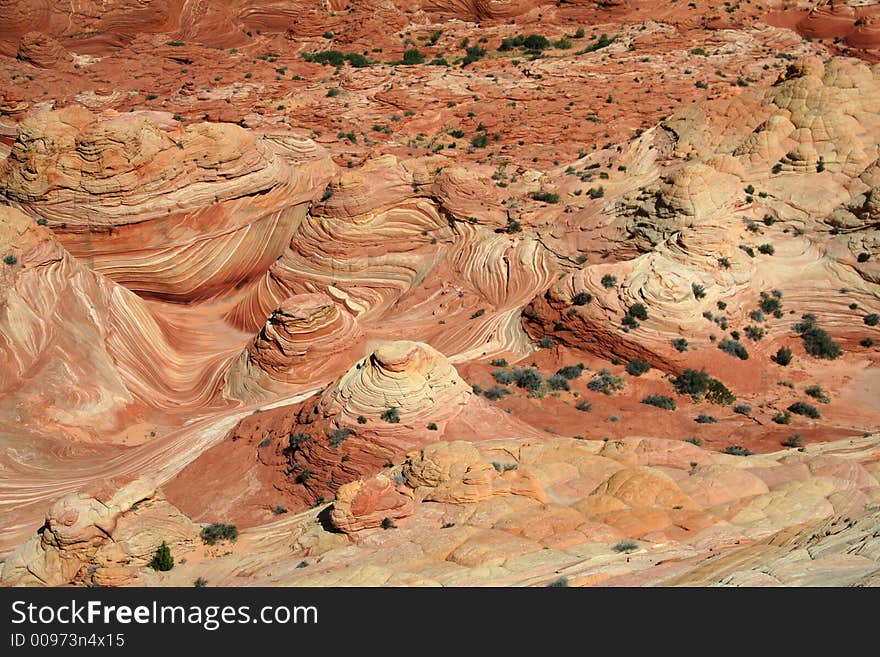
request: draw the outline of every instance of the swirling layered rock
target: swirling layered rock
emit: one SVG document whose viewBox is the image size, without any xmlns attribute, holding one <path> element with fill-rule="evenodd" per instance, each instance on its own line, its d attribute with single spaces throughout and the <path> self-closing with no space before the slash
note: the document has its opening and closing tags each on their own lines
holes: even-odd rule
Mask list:
<svg viewBox="0 0 880 657">
<path fill-rule="evenodd" d="M 10 156 L 0 166 L 0 194 L 33 216 L 46 219 L 63 245 L 76 257 L 88 260 L 93 269 L 142 294 L 178 301 L 201 299 L 226 293 L 263 274 L 287 246 L 311 199 L 323 189 L 334 165 L 312 141 L 271 135 L 259 137 L 235 125 L 202 123 L 179 127 L 157 123 L 152 117 L 129 114 L 102 121 L 87 111 L 73 107 L 32 116 L 23 122 Z"/>
<path fill-rule="evenodd" d="M 173 328 L 163 317 L 155 315 L 142 299 L 71 257 L 52 237 L 51 231 L 12 207 L 0 205 L 0 250 L 5 262 L 0 268 L 0 392 L 3 403 L 2 421 L 27 422 L 34 430 L 63 435 L 68 439 L 114 441 L 114 435 L 131 422 L 124 413 L 139 413 L 148 408 L 176 409 L 182 404 L 206 404 L 216 393 L 218 354 L 187 350 L 187 342 L 196 335 Z"/>
<path fill-rule="evenodd" d="M 347 534 L 351 534 L 367 529 L 379 527 L 388 519 L 395 520 L 411 516 L 414 506 L 412 494 L 406 488 L 398 487 L 389 477 L 380 474 L 368 479 L 354 481 L 344 485 L 339 489 L 329 515 L 329 519 L 334 528 Z"/>
<path fill-rule="evenodd" d="M 231 432 L 228 439 L 208 450 L 164 486 L 170 500 L 197 518 L 225 515 L 250 526 L 281 502 L 287 509 L 300 509 L 332 498 L 343 484 L 377 473 L 390 464 L 402 462 L 408 453 L 436 439 L 477 441 L 499 436 L 537 436 L 541 433 L 476 397 L 445 356 L 426 344 L 407 341 L 383 342 L 314 398 L 245 416 Z M 484 472 L 480 480 L 468 481 L 465 489 L 476 495 L 504 494 L 512 485 L 518 489 L 530 486 L 528 481 L 512 475 L 500 480 Z M 219 475 L 233 482 L 219 495 L 211 484 Z"/>
<path fill-rule="evenodd" d="M 361 333 L 353 316 L 341 305 L 324 294 L 304 294 L 290 297 L 270 315 L 265 325 L 225 375 L 225 395 L 230 398 L 254 400 L 282 390 L 291 383 L 313 381 L 324 372 L 337 373 L 350 361 L 349 353 L 360 345 Z"/>
<path fill-rule="evenodd" d="M 0 583 L 15 586 L 46 586 L 103 584 L 119 585 L 137 577 L 137 570 L 147 564 L 163 541 L 174 551 L 192 545 L 198 530 L 188 518 L 167 502 L 149 479 L 138 479 L 109 494 L 93 496 L 83 493 L 76 493 L 63 497 L 50 507 L 40 531 L 6 559 L 0 574 Z"/>
<path fill-rule="evenodd" d="M 40 68 L 53 68 L 73 61 L 73 55 L 62 46 L 54 37 L 37 32 L 28 32 L 21 37 L 17 55 L 19 59 L 26 61 Z"/>
</svg>

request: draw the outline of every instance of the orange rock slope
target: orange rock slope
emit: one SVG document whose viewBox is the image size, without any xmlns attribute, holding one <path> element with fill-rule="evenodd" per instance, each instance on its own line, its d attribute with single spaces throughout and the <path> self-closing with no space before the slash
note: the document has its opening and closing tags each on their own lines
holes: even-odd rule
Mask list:
<svg viewBox="0 0 880 657">
<path fill-rule="evenodd" d="M 10 82 L 0 93 L 0 576 L 3 585 L 182 585 L 201 577 L 213 584 L 282 585 L 631 585 L 876 584 L 880 319 L 880 76 L 875 5 L 861 2 L 740 4 L 653 2 L 450 1 L 290 3 L 65 3 L 0 0 L 0 66 Z M 236 524 L 239 540 L 205 545 L 198 534 L 205 523 Z M 147 565 L 162 540 L 181 558 L 168 574 Z"/>
</svg>

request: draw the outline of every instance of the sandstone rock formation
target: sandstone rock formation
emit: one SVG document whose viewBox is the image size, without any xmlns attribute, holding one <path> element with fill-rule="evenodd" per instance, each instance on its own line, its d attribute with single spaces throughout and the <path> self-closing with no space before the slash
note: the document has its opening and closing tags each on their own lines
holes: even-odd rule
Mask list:
<svg viewBox="0 0 880 657">
<path fill-rule="evenodd" d="M 0 60 L 8 83 L 0 95 L 0 580 L 11 585 L 189 585 L 200 579 L 223 585 L 704 585 L 877 584 L 877 400 L 880 329 L 880 49 L 877 6 L 866 2 L 781 3 L 565 2 L 538 0 L 332 0 L 328 2 L 70 3 L 0 0 Z M 215 547 L 198 543 L 193 521 L 235 523 L 241 539 Z M 176 568 L 159 574 L 146 566 L 161 539 L 172 544 Z"/>
<path fill-rule="evenodd" d="M 190 520 L 166 501 L 149 480 L 138 479 L 112 492 L 105 491 L 94 497 L 81 493 L 72 494 L 59 500 L 49 509 L 43 526 L 38 533 L 7 558 L 0 573 L 0 583 L 13 586 L 106 585 L 123 585 L 137 581 L 139 569 L 148 564 L 163 541 L 175 552 L 193 545 L 197 530 Z"/>
<path fill-rule="evenodd" d="M 73 107 L 26 118 L 8 158 L 0 165 L 0 195 L 36 218 L 45 219 L 65 248 L 99 272 L 141 294 L 178 301 L 197 300 L 226 293 L 263 274 L 286 247 L 294 230 L 306 213 L 309 201 L 322 190 L 334 166 L 311 140 L 270 134 L 257 137 L 237 125 L 203 123 L 177 127 L 170 116 L 124 115 L 102 119 L 85 110 Z M 235 249 L 237 258 L 229 259 L 228 250 Z"/>
</svg>

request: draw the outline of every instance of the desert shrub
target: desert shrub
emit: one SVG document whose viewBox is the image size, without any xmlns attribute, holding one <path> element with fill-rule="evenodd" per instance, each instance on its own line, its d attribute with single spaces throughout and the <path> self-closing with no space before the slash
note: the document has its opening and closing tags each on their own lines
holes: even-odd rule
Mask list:
<svg viewBox="0 0 880 657">
<path fill-rule="evenodd" d="M 622 377 L 615 375 L 606 369 L 602 369 L 594 375 L 588 383 L 588 388 L 595 392 L 600 392 L 607 395 L 611 395 L 615 391 L 622 389 L 624 384 Z"/>
<path fill-rule="evenodd" d="M 626 372 L 631 375 L 637 377 L 651 370 L 651 365 L 646 361 L 640 358 L 634 358 L 627 363 L 626 368 Z"/>
<path fill-rule="evenodd" d="M 552 390 L 570 390 L 568 379 L 560 375 L 556 374 L 548 378 L 547 381 L 548 387 Z"/>
<path fill-rule="evenodd" d="M 408 49 L 404 52 L 402 62 L 406 65 L 415 65 L 422 64 L 425 59 L 424 55 L 417 49 Z"/>
<path fill-rule="evenodd" d="M 518 368 L 513 370 L 515 383 L 519 387 L 529 391 L 535 391 L 539 389 L 543 382 L 543 378 L 539 371 L 533 368 L 526 368 L 524 369 Z"/>
<path fill-rule="evenodd" d="M 864 323 L 869 326 L 877 326 L 880 321 L 880 316 L 876 313 L 872 313 L 867 315 L 862 319 Z"/>
<path fill-rule="evenodd" d="M 285 514 L 289 511 L 284 507 L 279 505 L 275 505 L 271 510 L 274 515 L 280 515 Z"/>
<path fill-rule="evenodd" d="M 533 50 L 540 51 L 550 47 L 550 43 L 548 39 L 542 35 L 533 34 L 525 37 L 521 45 L 528 50 Z"/>
<path fill-rule="evenodd" d="M 739 404 L 733 407 L 733 411 L 738 414 L 744 415 L 748 415 L 752 411 L 752 407 L 747 404 Z"/>
<path fill-rule="evenodd" d="M 790 412 L 799 415 L 805 416 L 813 419 L 817 419 L 821 417 L 819 410 L 811 404 L 799 401 L 790 405 L 787 409 Z"/>
<path fill-rule="evenodd" d="M 780 347 L 777 351 L 775 355 L 771 357 L 771 360 L 782 366 L 786 366 L 791 363 L 792 357 L 792 352 L 790 348 L 786 347 Z"/>
<path fill-rule="evenodd" d="M 473 319 L 479 318 L 485 314 L 485 309 L 478 309 L 472 314 L 470 318 Z"/>
<path fill-rule="evenodd" d="M 601 280 L 601 283 L 604 288 L 609 289 L 613 287 L 617 284 L 617 280 L 616 276 L 609 274 L 604 274 Z"/>
<path fill-rule="evenodd" d="M 572 304 L 577 306 L 581 306 L 585 305 L 589 303 L 593 300 L 593 295 L 587 292 L 579 292 L 572 297 Z"/>
<path fill-rule="evenodd" d="M 795 325 L 794 329 L 802 338 L 807 353 L 818 358 L 833 360 L 842 355 L 843 351 L 827 332 L 820 328 L 816 324 L 816 317 L 811 314 L 806 314 L 802 316 L 802 321 Z"/>
<path fill-rule="evenodd" d="M 637 302 L 628 309 L 627 314 L 628 315 L 642 321 L 646 321 L 648 318 L 648 314 L 647 309 L 641 302 Z"/>
<path fill-rule="evenodd" d="M 563 576 L 545 585 L 546 588 L 569 587 L 569 582 L 568 578 Z"/>
<path fill-rule="evenodd" d="M 760 341 L 764 337 L 765 333 L 764 328 L 757 326 L 747 326 L 744 330 L 746 336 L 753 341 Z"/>
<path fill-rule="evenodd" d="M 150 567 L 157 571 L 168 571 L 172 569 L 174 565 L 174 559 L 165 541 L 163 541 L 156 551 L 152 559 L 149 564 Z"/>
<path fill-rule="evenodd" d="M 492 387 L 485 390 L 482 394 L 488 399 L 495 401 L 502 398 L 506 395 L 512 394 L 512 391 L 505 387 L 496 385 Z"/>
<path fill-rule="evenodd" d="M 702 441 L 703 440 L 698 437 L 692 437 L 687 439 L 684 441 L 693 444 L 698 447 L 702 445 Z"/>
<path fill-rule="evenodd" d="M 709 402 L 720 405 L 726 405 L 732 403 L 736 398 L 734 394 L 719 380 L 712 378 L 709 382 L 706 398 Z"/>
<path fill-rule="evenodd" d="M 290 435 L 288 443 L 291 450 L 296 450 L 300 444 L 304 443 L 311 439 L 311 435 L 307 433 L 298 432 Z"/>
<path fill-rule="evenodd" d="M 399 413 L 396 407 L 391 407 L 381 412 L 380 418 L 385 421 L 391 423 L 399 423 L 400 419 Z"/>
<path fill-rule="evenodd" d="M 859 344 L 863 347 L 869 348 L 873 346 L 874 345 L 874 341 L 871 337 L 866 337 L 861 340 Z"/>
<path fill-rule="evenodd" d="M 4 262 L 6 265 L 13 266 L 18 262 L 17 258 L 15 255 L 9 254 L 4 257 Z"/>
<path fill-rule="evenodd" d="M 344 428 L 331 430 L 327 435 L 328 435 L 329 444 L 333 447 L 337 447 L 353 433 L 352 429 Z"/>
<path fill-rule="evenodd" d="M 779 412 L 773 417 L 773 421 L 778 424 L 785 425 L 789 424 L 791 419 L 789 412 Z"/>
<path fill-rule="evenodd" d="M 696 422 L 702 424 L 714 424 L 719 421 L 713 416 L 705 414 L 699 414 L 695 419 Z"/>
<path fill-rule="evenodd" d="M 750 450 L 738 445 L 730 445 L 723 450 L 723 453 L 731 455 L 742 456 L 749 456 L 755 453 Z"/>
<path fill-rule="evenodd" d="M 431 422 L 426 425 L 427 429 L 431 431 L 437 431 L 438 427 L 436 423 L 432 422 Z"/>
<path fill-rule="evenodd" d="M 212 523 L 202 528 L 200 535 L 205 544 L 212 545 L 224 540 L 235 541 L 238 536 L 238 531 L 235 525 L 220 523 Z"/>
<path fill-rule="evenodd" d="M 761 253 L 767 255 L 771 255 L 771 256 L 775 254 L 775 249 L 772 244 L 767 243 L 759 245 L 758 250 Z"/>
<path fill-rule="evenodd" d="M 547 336 L 540 339 L 538 343 L 540 348 L 544 348 L 545 349 L 553 347 L 555 343 L 551 337 Z"/>
<path fill-rule="evenodd" d="M 483 132 L 480 132 L 471 139 L 471 145 L 476 148 L 485 148 L 489 142 L 489 138 L 487 134 Z"/>
<path fill-rule="evenodd" d="M 724 338 L 718 345 L 719 349 L 742 360 L 748 360 L 749 355 L 744 345 L 736 339 L 730 339 Z"/>
<path fill-rule="evenodd" d="M 489 362 L 489 365 L 496 367 L 506 367 L 508 366 L 508 362 L 504 359 L 494 359 Z"/>
<path fill-rule="evenodd" d="M 663 395 L 653 394 L 645 397 L 642 401 L 643 404 L 651 405 L 666 410 L 675 410 L 676 406 L 676 402 L 673 398 Z"/>
<path fill-rule="evenodd" d="M 584 364 L 573 365 L 565 366 L 557 370 L 556 374 L 564 377 L 570 380 L 578 378 L 581 376 L 585 368 Z"/>
<path fill-rule="evenodd" d="M 761 292 L 759 306 L 760 310 L 768 314 L 772 314 L 782 309 L 782 305 L 779 297 L 771 293 L 765 292 Z"/>
<path fill-rule="evenodd" d="M 673 348 L 682 353 L 687 351 L 688 347 L 688 341 L 684 338 L 677 338 L 671 340 L 671 345 L 672 343 Z"/>
<path fill-rule="evenodd" d="M 544 191 L 536 191 L 531 194 L 533 200 L 534 200 L 546 203 L 554 204 L 559 202 L 559 195 L 555 193 L 552 193 Z"/>
<path fill-rule="evenodd" d="M 492 376 L 497 383 L 503 385 L 507 385 L 511 384 L 515 381 L 515 377 L 514 373 L 509 370 L 502 369 L 496 371 L 492 373 Z"/>
<path fill-rule="evenodd" d="M 207 586 L 208 581 L 205 579 L 201 577 L 199 577 L 193 581 L 193 587 L 198 588 L 202 588 Z"/>
<path fill-rule="evenodd" d="M 360 424 L 366 424 L 367 420 L 366 417 L 361 415 L 362 416 L 358 416 L 357 421 Z"/>
<path fill-rule="evenodd" d="M 804 393 L 822 403 L 830 403 L 830 400 L 821 386 L 817 385 L 812 385 L 805 388 Z"/>
<path fill-rule="evenodd" d="M 706 393 L 708 389 L 711 378 L 705 370 L 685 369 L 682 373 L 675 377 L 673 381 L 673 386 L 678 394 L 682 395 L 686 394 L 698 397 Z"/>
<path fill-rule="evenodd" d="M 781 445 L 786 447 L 799 448 L 803 446 L 803 442 L 801 436 L 797 434 L 793 434 L 781 442 Z"/>
<path fill-rule="evenodd" d="M 621 552 L 621 553 L 633 551 L 639 547 L 637 542 L 629 539 L 625 539 L 620 541 L 614 545 L 612 549 L 617 552 Z"/>
<path fill-rule="evenodd" d="M 705 288 L 702 284 L 694 283 L 692 285 L 692 290 L 694 297 L 698 300 L 705 298 L 706 295 Z"/>
<path fill-rule="evenodd" d="M 381 528 L 384 530 L 394 529 L 398 527 L 392 519 L 387 517 L 382 520 L 381 524 Z"/>
<path fill-rule="evenodd" d="M 580 400 L 575 406 L 576 410 L 583 412 L 589 412 L 592 408 L 592 403 L 586 400 Z"/>
</svg>

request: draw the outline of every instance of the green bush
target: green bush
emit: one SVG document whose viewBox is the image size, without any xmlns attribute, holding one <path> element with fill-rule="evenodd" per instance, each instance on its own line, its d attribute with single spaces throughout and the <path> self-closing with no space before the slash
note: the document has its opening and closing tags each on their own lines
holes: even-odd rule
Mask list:
<svg viewBox="0 0 880 657">
<path fill-rule="evenodd" d="M 747 404 L 737 404 L 733 409 L 734 413 L 744 415 L 748 415 L 752 411 L 752 407 Z"/>
<path fill-rule="evenodd" d="M 779 412 L 773 417 L 773 421 L 778 424 L 785 425 L 789 424 L 791 419 L 789 412 Z"/>
<path fill-rule="evenodd" d="M 346 428 L 341 428 L 339 429 L 335 429 L 328 432 L 328 436 L 329 444 L 333 447 L 337 447 L 349 437 L 354 432 L 350 429 Z"/>
<path fill-rule="evenodd" d="M 678 338 L 670 340 L 672 345 L 677 351 L 682 353 L 687 351 L 688 347 L 688 341 L 684 338 Z"/>
<path fill-rule="evenodd" d="M 539 371 L 533 368 L 522 369 L 518 368 L 513 371 L 514 380 L 517 386 L 531 392 L 538 390 L 541 386 L 543 382 L 543 378 Z"/>
<path fill-rule="evenodd" d="M 406 65 L 418 65 L 423 63 L 425 59 L 424 55 L 417 49 L 409 49 L 404 52 L 402 62 Z"/>
<path fill-rule="evenodd" d="M 165 541 L 163 541 L 157 550 L 149 564 L 150 567 L 157 571 L 168 571 L 172 569 L 174 565 L 174 559 Z"/>
<path fill-rule="evenodd" d="M 488 399 L 494 401 L 502 398 L 506 395 L 512 394 L 512 391 L 505 387 L 496 385 L 483 391 L 483 395 Z"/>
<path fill-rule="evenodd" d="M 624 384 L 622 377 L 615 375 L 606 369 L 602 369 L 593 376 L 587 385 L 588 389 L 595 392 L 600 392 L 607 395 L 611 395 L 615 391 L 622 389 Z"/>
<path fill-rule="evenodd" d="M 814 406 L 805 402 L 798 401 L 790 405 L 787 410 L 792 413 L 805 416 L 813 419 L 817 419 L 821 417 L 819 410 Z"/>
<path fill-rule="evenodd" d="M 604 274 L 601 280 L 601 283 L 604 288 L 609 289 L 617 285 L 617 279 L 614 275 L 608 274 Z"/>
<path fill-rule="evenodd" d="M 398 411 L 396 407 L 390 407 L 385 410 L 381 413 L 380 418 L 385 421 L 391 423 L 400 423 L 400 417 Z"/>
<path fill-rule="evenodd" d="M 777 351 L 775 355 L 771 357 L 771 360 L 782 366 L 786 366 L 789 365 L 792 359 L 792 352 L 790 348 L 786 347 L 780 347 Z"/>
<path fill-rule="evenodd" d="M 548 387 L 552 390 L 570 390 L 568 379 L 556 373 L 547 379 L 547 383 Z"/>
<path fill-rule="evenodd" d="M 794 329 L 802 338 L 806 352 L 815 357 L 825 359 L 832 360 L 837 358 L 843 354 L 843 351 L 827 332 L 820 328 L 816 324 L 816 317 L 811 314 L 806 314 L 802 316 L 802 321 L 795 325 Z"/>
<path fill-rule="evenodd" d="M 674 399 L 665 395 L 653 394 L 645 397 L 642 401 L 643 404 L 651 405 L 666 410 L 676 410 L 676 403 Z"/>
<path fill-rule="evenodd" d="M 682 395 L 687 394 L 696 397 L 701 396 L 707 392 L 709 386 L 710 378 L 709 374 L 704 370 L 685 369 L 680 375 L 676 376 L 673 382 L 673 386 L 678 394 Z"/>
<path fill-rule="evenodd" d="M 648 318 L 648 314 L 647 309 L 642 303 L 638 302 L 630 307 L 627 312 L 627 315 L 635 318 L 642 321 L 646 321 Z"/>
<path fill-rule="evenodd" d="M 713 378 L 709 381 L 706 399 L 711 403 L 721 405 L 730 404 L 737 399 L 734 394 L 719 380 Z"/>
<path fill-rule="evenodd" d="M 577 306 L 581 306 L 585 305 L 589 303 L 593 300 L 593 295 L 587 292 L 579 292 L 572 297 L 572 304 Z"/>
<path fill-rule="evenodd" d="M 822 403 L 830 403 L 830 400 L 821 386 L 817 385 L 812 385 L 805 388 L 804 393 Z"/>
<path fill-rule="evenodd" d="M 565 366 L 557 370 L 556 374 L 564 377 L 570 380 L 578 378 L 581 376 L 585 368 L 584 364 L 573 365 Z"/>
<path fill-rule="evenodd" d="M 235 541 L 238 536 L 238 531 L 236 526 L 228 524 L 218 523 L 212 523 L 202 528 L 200 535 L 205 544 L 212 545 L 224 540 Z"/>
<path fill-rule="evenodd" d="M 732 455 L 741 456 L 749 456 L 755 453 L 750 450 L 738 445 L 732 445 L 727 447 L 723 451 L 723 453 Z"/>
<path fill-rule="evenodd" d="M 714 424 L 719 421 L 713 416 L 706 414 L 700 414 L 695 418 L 695 422 L 702 424 Z"/>
<path fill-rule="evenodd" d="M 738 340 L 725 338 L 719 343 L 718 348 L 725 352 L 742 360 L 748 360 L 749 355 L 744 345 L 740 342 Z"/>
<path fill-rule="evenodd" d="M 538 191 L 531 194 L 532 198 L 537 201 L 553 204 L 558 203 L 559 199 L 559 194 L 542 191 Z"/>
<path fill-rule="evenodd" d="M 524 38 L 522 45 L 525 49 L 539 51 L 549 48 L 550 44 L 549 40 L 541 35 L 533 34 Z"/>
<path fill-rule="evenodd" d="M 880 316 L 876 313 L 871 313 L 873 314 L 866 315 L 863 319 L 864 324 L 871 326 L 877 326 L 880 321 Z"/>
<path fill-rule="evenodd" d="M 646 361 L 640 358 L 634 358 L 627 363 L 626 372 L 631 375 L 637 377 L 651 370 L 651 365 Z"/>
</svg>

